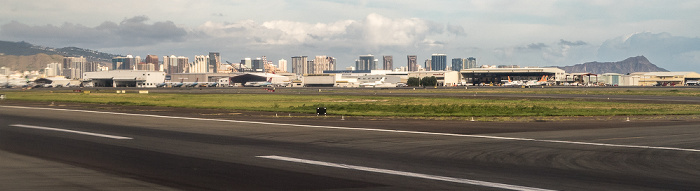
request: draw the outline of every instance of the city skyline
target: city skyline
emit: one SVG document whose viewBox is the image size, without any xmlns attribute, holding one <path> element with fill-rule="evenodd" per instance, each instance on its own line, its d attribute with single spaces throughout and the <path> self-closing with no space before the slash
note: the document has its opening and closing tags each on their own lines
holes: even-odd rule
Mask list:
<svg viewBox="0 0 700 191">
<path fill-rule="evenodd" d="M 644 55 L 654 64 L 672 71 L 696 71 L 700 66 L 700 39 L 697 34 L 700 3 L 695 1 L 651 2 L 605 1 L 439 1 L 432 2 L 412 1 L 283 1 L 245 2 L 215 1 L 127 1 L 95 3 L 84 1 L 24 1 L 8 0 L 0 10 L 0 40 L 25 41 L 42 46 L 59 47 L 73 46 L 122 55 L 187 55 L 192 61 L 194 55 L 205 55 L 209 52 L 221 53 L 220 63 L 265 55 L 271 60 L 288 59 L 296 55 L 330 55 L 337 59 L 337 69 L 354 65 L 358 55 L 393 55 L 394 68 L 404 66 L 407 61 L 405 55 L 417 55 L 418 60 L 429 59 L 433 53 L 446 53 L 450 59 L 472 57 L 478 58 L 480 64 L 494 65 L 549 66 L 565 66 L 595 61 L 619 61 L 629 57 Z M 430 3 L 432 9 L 425 9 L 426 3 Z M 200 13 L 192 10 L 208 10 Z"/>
</svg>

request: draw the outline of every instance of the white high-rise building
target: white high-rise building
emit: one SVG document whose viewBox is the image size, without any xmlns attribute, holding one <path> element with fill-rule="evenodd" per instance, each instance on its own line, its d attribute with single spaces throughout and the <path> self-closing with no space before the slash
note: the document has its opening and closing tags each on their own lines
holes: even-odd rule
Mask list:
<svg viewBox="0 0 700 191">
<path fill-rule="evenodd" d="M 46 77 L 58 76 L 62 75 L 62 63 L 49 63 L 51 64 L 47 64 L 47 68 L 45 69 L 45 73 Z"/>
<path fill-rule="evenodd" d="M 280 59 L 278 62 L 278 66 L 279 70 L 281 70 L 283 72 L 288 72 L 287 69 L 287 60 L 283 59 Z"/>
<path fill-rule="evenodd" d="M 209 56 L 207 55 L 195 55 L 194 60 L 194 62 L 190 63 L 189 69 L 188 73 L 207 73 L 207 72 L 209 68 Z"/>
</svg>

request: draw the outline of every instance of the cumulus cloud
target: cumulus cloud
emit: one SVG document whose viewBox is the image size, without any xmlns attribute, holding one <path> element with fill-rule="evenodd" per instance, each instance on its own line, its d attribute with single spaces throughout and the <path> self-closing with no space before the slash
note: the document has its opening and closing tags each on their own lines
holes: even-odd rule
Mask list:
<svg viewBox="0 0 700 191">
<path fill-rule="evenodd" d="M 593 46 L 581 41 L 572 42 L 572 41 L 561 40 L 558 42 L 541 42 L 524 45 L 494 49 L 493 53 L 500 63 L 507 65 L 538 66 L 561 66 L 577 64 L 592 61 L 590 57 L 594 57 L 597 46 Z"/>
<path fill-rule="evenodd" d="M 453 34 L 457 36 L 462 36 L 466 35 L 465 29 L 461 26 L 448 24 L 447 27 L 447 31 L 451 34 Z"/>
<path fill-rule="evenodd" d="M 89 27 L 78 24 L 66 23 L 59 26 L 50 25 L 38 26 L 31 26 L 15 21 L 13 21 L 0 27 L 0 34 L 15 39 L 33 39 L 37 41 L 47 41 L 54 44 L 61 44 L 58 46 L 77 46 L 86 45 L 92 47 L 122 47 L 137 46 L 165 42 L 172 42 L 183 41 L 188 34 L 186 30 L 177 26 L 172 22 L 168 21 L 164 22 L 156 22 L 152 24 L 145 23 L 149 20 L 147 16 L 135 16 L 137 17 L 128 18 L 117 24 L 117 23 L 107 21 L 95 27 Z"/>
<path fill-rule="evenodd" d="M 242 38 L 259 39 L 250 41 L 252 43 L 271 45 L 285 45 L 300 44 L 315 45 L 332 44 L 343 46 L 365 47 L 372 48 L 392 46 L 416 46 L 425 44 L 434 45 L 439 45 L 439 39 L 431 39 L 432 35 L 438 35 L 444 32 L 445 25 L 416 18 L 400 19 L 393 19 L 377 14 L 369 14 L 364 20 L 346 20 L 324 23 L 310 23 L 280 20 L 263 22 L 259 24 L 251 20 L 241 21 L 230 23 L 224 23 L 208 22 L 198 28 L 202 33 L 214 38 Z M 450 33 L 464 34 L 464 30 L 459 26 L 449 25 Z"/>
<path fill-rule="evenodd" d="M 580 46 L 587 45 L 589 44 L 583 41 L 578 41 L 574 42 L 565 40 L 564 39 L 560 39 L 559 45 L 564 46 Z"/>
</svg>

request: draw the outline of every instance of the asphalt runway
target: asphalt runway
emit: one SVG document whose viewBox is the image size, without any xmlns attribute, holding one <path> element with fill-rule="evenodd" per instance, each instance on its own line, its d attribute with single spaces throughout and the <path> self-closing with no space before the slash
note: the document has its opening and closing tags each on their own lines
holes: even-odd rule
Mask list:
<svg viewBox="0 0 700 191">
<path fill-rule="evenodd" d="M 578 127 L 561 127 L 556 123 L 479 123 L 473 127 L 465 122 L 432 122 L 416 127 L 406 123 L 392 125 L 385 121 L 344 122 L 325 120 L 304 122 L 270 119 L 217 119 L 179 113 L 118 112 L 62 107 L 7 105 L 0 105 L 0 150 L 15 157 L 37 162 L 0 166 L 18 171 L 19 167 L 40 165 L 69 166 L 60 168 L 38 168 L 15 178 L 0 178 L 0 185 L 19 190 L 96 190 L 134 185 L 145 190 L 168 189 L 197 190 L 700 190 L 700 125 L 695 121 L 632 123 L 605 121 Z M 60 174 L 66 171 L 99 174 L 89 177 L 61 178 Z M 33 181 L 51 182 L 52 187 L 22 187 Z M 108 180 L 114 183 L 97 185 L 88 183 Z"/>
</svg>

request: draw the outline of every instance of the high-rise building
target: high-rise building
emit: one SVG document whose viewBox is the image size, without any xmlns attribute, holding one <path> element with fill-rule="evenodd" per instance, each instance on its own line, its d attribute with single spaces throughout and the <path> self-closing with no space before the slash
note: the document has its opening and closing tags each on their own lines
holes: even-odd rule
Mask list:
<svg viewBox="0 0 700 191">
<path fill-rule="evenodd" d="M 180 70 L 187 66 L 185 66 L 180 65 L 181 61 L 178 61 L 180 57 L 174 56 L 176 55 L 173 55 L 169 56 L 164 56 L 163 58 L 163 62 L 164 72 L 169 73 L 167 74 L 179 73 L 183 73 L 184 71 L 185 70 Z M 184 61 L 184 65 L 187 65 L 188 60 L 187 58 L 185 57 L 181 57 L 186 59 L 187 59 L 187 61 Z"/>
<path fill-rule="evenodd" d="M 264 72 L 264 67 L 265 62 L 260 58 L 255 58 L 257 59 L 252 60 L 251 65 L 252 67 L 250 68 L 254 71 L 259 72 Z"/>
<path fill-rule="evenodd" d="M 141 62 L 138 64 L 137 65 L 137 70 L 148 71 L 155 71 L 155 65 L 151 63 Z"/>
<path fill-rule="evenodd" d="M 49 63 L 48 65 L 47 63 L 47 67 L 45 70 L 45 74 L 47 77 L 58 76 L 62 75 L 62 70 L 63 64 L 61 63 Z"/>
<path fill-rule="evenodd" d="M 137 69 L 137 65 L 140 61 L 140 57 L 135 57 L 131 55 L 127 55 L 126 57 L 120 57 L 113 58 L 113 69 L 116 70 L 135 70 Z M 115 58 L 116 58 L 116 62 L 115 59 Z"/>
<path fill-rule="evenodd" d="M 307 61 L 308 57 L 306 56 L 294 56 L 296 57 L 292 57 L 292 72 L 299 76 L 303 75 L 304 74 L 308 74 L 307 67 Z"/>
<path fill-rule="evenodd" d="M 417 56 L 415 55 L 407 55 L 407 65 L 408 71 L 418 71 Z"/>
<path fill-rule="evenodd" d="M 324 55 L 320 56 L 316 56 L 314 61 L 313 59 L 313 65 L 309 66 L 309 73 L 314 74 L 322 74 L 324 70 L 325 71 L 331 70 L 335 70 L 336 60 L 335 58 Z M 312 62 L 308 62 L 306 63 L 310 63 Z"/>
<path fill-rule="evenodd" d="M 306 72 L 307 70 L 307 74 L 312 74 L 314 70 L 314 65 L 315 67 L 314 62 L 315 64 L 314 60 L 308 60 L 306 65 L 307 67 Z"/>
<path fill-rule="evenodd" d="M 240 64 L 243 66 L 245 67 L 243 68 L 250 69 L 252 68 L 252 62 L 251 58 L 244 58 L 245 59 L 241 60 Z"/>
<path fill-rule="evenodd" d="M 376 68 L 376 60 L 373 55 L 369 54 L 370 55 L 361 55 L 356 63 L 356 69 L 359 70 L 375 70 Z"/>
<path fill-rule="evenodd" d="M 278 67 L 281 72 L 288 72 L 287 69 L 287 60 L 281 59 L 278 62 Z"/>
<path fill-rule="evenodd" d="M 431 71 L 443 71 L 445 70 L 447 65 L 446 62 L 447 59 L 446 54 L 433 54 L 431 58 Z"/>
<path fill-rule="evenodd" d="M 430 59 L 426 59 L 424 63 L 425 70 L 427 71 L 431 71 L 432 67 L 432 60 Z"/>
<path fill-rule="evenodd" d="M 186 72 L 189 65 L 189 59 L 188 57 L 180 56 L 174 58 L 176 59 L 173 59 L 174 56 L 170 58 L 172 63 L 173 60 L 177 65 L 170 67 L 174 70 L 170 72 L 173 73 L 184 73 Z"/>
<path fill-rule="evenodd" d="M 464 65 L 463 69 L 477 68 L 477 63 L 476 58 L 472 57 L 470 57 L 463 60 L 464 64 L 462 65 Z"/>
<path fill-rule="evenodd" d="M 207 71 L 203 72 L 206 73 L 219 73 L 219 69 L 221 65 L 221 61 L 220 54 L 219 52 L 209 52 L 208 61 Z"/>
<path fill-rule="evenodd" d="M 160 66 L 158 56 L 154 55 L 147 55 L 145 61 L 146 64 L 153 64 L 154 68 L 153 72 L 154 71 L 158 71 L 160 70 Z"/>
<path fill-rule="evenodd" d="M 456 71 L 460 71 L 463 67 L 463 60 L 465 59 L 458 58 L 454 58 L 453 57 L 452 62 L 451 70 Z"/>
<path fill-rule="evenodd" d="M 168 74 L 170 74 L 169 69 L 171 64 L 169 64 L 169 56 L 163 56 L 162 65 L 160 69 L 162 71 Z"/>
<path fill-rule="evenodd" d="M 393 70 L 393 56 L 389 55 L 387 56 L 383 56 L 383 69 L 386 70 Z"/>
<path fill-rule="evenodd" d="M 120 70 L 124 64 L 126 57 L 122 57 L 121 56 L 117 57 L 114 57 L 112 60 L 112 70 Z"/>
<path fill-rule="evenodd" d="M 264 66 L 268 64 L 267 61 L 267 57 L 265 56 L 263 56 L 261 57 L 263 69 L 266 67 Z"/>
<path fill-rule="evenodd" d="M 70 79 L 81 79 L 82 77 L 83 72 L 85 71 L 85 67 L 87 64 L 86 58 L 82 57 L 64 57 L 63 62 L 62 74 L 66 77 Z"/>
<path fill-rule="evenodd" d="M 91 72 L 100 71 L 100 64 L 97 62 L 87 62 L 84 66 L 83 73 L 86 72 Z"/>
<path fill-rule="evenodd" d="M 208 55 L 195 55 L 194 60 L 189 66 L 188 69 L 188 73 L 207 73 L 207 72 L 210 68 L 213 65 L 209 64 L 210 58 Z"/>
</svg>

